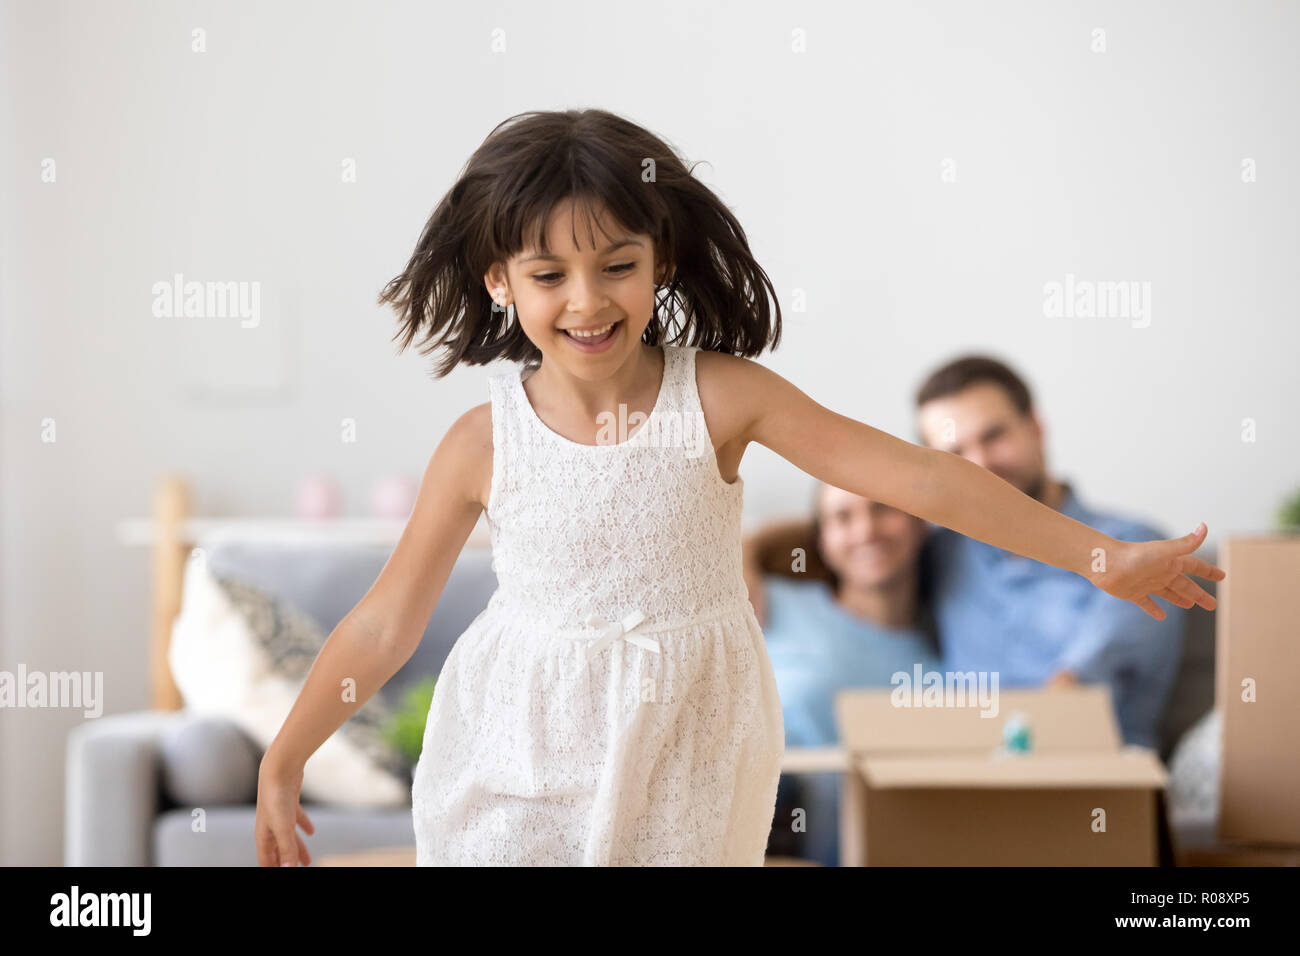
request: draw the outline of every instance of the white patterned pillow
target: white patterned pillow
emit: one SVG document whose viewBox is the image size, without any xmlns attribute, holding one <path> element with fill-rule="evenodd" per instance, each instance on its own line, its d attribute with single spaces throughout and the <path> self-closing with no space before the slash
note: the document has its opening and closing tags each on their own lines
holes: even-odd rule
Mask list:
<svg viewBox="0 0 1300 956">
<path fill-rule="evenodd" d="M 223 716 L 237 724 L 264 752 L 278 733 L 300 691 L 308 671 L 328 636 L 299 609 L 246 582 L 214 575 L 199 552 L 187 562 L 181 611 L 174 623 L 169 656 L 170 669 L 187 708 L 199 713 Z M 306 761 L 301 791 L 303 799 L 354 807 L 376 807 L 410 805 L 410 774 L 401 755 L 383 740 L 379 729 L 389 712 L 377 692 Z"/>
<path fill-rule="evenodd" d="M 1222 726 L 1218 709 L 1211 709 L 1196 722 L 1182 737 L 1172 752 L 1169 763 L 1169 781 L 1168 796 L 1171 815 L 1214 819 L 1218 817 L 1220 772 L 1222 756 L 1221 744 Z"/>
</svg>

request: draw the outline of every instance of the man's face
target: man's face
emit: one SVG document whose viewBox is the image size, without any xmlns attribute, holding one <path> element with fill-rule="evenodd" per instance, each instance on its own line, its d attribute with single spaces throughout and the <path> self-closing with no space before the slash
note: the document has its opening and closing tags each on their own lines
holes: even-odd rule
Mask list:
<svg viewBox="0 0 1300 956">
<path fill-rule="evenodd" d="M 1020 414 L 1003 387 L 991 382 L 978 382 L 955 394 L 927 402 L 918 409 L 918 426 L 922 440 L 928 446 L 960 455 L 1001 477 L 1021 491 L 1041 500 L 1045 490 L 1045 462 L 1042 426 L 1036 416 Z"/>
</svg>

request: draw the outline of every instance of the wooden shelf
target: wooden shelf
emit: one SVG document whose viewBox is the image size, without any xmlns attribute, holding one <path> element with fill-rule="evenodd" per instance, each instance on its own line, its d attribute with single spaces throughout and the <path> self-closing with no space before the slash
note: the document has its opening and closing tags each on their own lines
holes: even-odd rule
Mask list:
<svg viewBox="0 0 1300 956">
<path fill-rule="evenodd" d="M 128 518 L 117 523 L 116 530 L 119 541 L 127 546 L 156 545 L 162 537 L 169 536 L 194 546 L 233 541 L 263 544 L 310 544 L 395 546 L 406 524 L 406 520 L 353 518 L 311 519 L 271 518 L 200 518 L 194 517 L 170 524 L 147 518 Z M 481 521 L 468 538 L 466 547 L 489 547 L 490 540 L 485 524 Z"/>
<path fill-rule="evenodd" d="M 185 568 L 194 549 L 229 542 L 286 545 L 337 545 L 395 547 L 405 527 L 406 519 L 333 518 L 312 520 L 275 517 L 261 518 L 205 518 L 192 516 L 190 485 L 185 476 L 167 472 L 160 476 L 153 494 L 153 518 L 126 518 L 115 525 L 118 540 L 126 546 L 149 545 L 153 554 L 153 601 L 150 650 L 150 665 L 153 708 L 169 712 L 183 708 L 183 701 L 169 670 L 169 651 L 172 629 L 181 606 Z M 476 549 L 490 547 L 490 536 L 482 514 L 464 547 Z"/>
<path fill-rule="evenodd" d="M 787 773 L 844 772 L 850 770 L 852 766 L 847 750 L 839 745 L 825 747 L 788 747 L 784 750 L 780 771 Z"/>
</svg>

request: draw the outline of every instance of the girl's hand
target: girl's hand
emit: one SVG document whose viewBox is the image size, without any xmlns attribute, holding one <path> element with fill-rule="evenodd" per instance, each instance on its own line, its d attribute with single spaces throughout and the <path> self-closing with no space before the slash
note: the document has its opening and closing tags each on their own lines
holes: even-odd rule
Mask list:
<svg viewBox="0 0 1300 956">
<path fill-rule="evenodd" d="M 1218 582 L 1226 578 L 1223 570 L 1191 555 L 1205 540 L 1207 529 L 1203 522 L 1195 530 L 1182 538 L 1143 542 L 1119 542 L 1119 552 L 1105 555 L 1105 570 L 1093 572 L 1090 577 L 1095 585 L 1115 597 L 1134 602 L 1156 620 L 1165 620 L 1166 613 L 1154 603 L 1151 596 L 1160 597 L 1179 607 L 1188 608 L 1198 605 L 1207 610 L 1215 610 L 1217 600 L 1188 577 L 1193 575 Z"/>
<path fill-rule="evenodd" d="M 303 773 L 301 769 L 291 773 L 279 772 L 264 760 L 259 773 L 255 827 L 255 839 L 259 866 L 308 866 L 312 860 L 310 854 L 294 825 L 301 825 L 309 835 L 314 833 L 314 826 L 298 802 Z"/>
</svg>

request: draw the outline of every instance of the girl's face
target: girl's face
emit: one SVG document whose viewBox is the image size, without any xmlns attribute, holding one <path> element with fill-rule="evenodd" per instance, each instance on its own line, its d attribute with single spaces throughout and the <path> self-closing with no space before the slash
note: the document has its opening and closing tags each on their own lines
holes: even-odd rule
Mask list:
<svg viewBox="0 0 1300 956">
<path fill-rule="evenodd" d="M 504 265 L 495 264 L 484 277 L 489 292 L 501 307 L 511 302 L 524 333 L 542 351 L 544 364 L 558 364 L 579 378 L 599 381 L 634 355 L 653 313 L 655 283 L 663 280 L 663 270 L 655 262 L 651 236 L 626 232 L 601 209 L 596 222 L 589 224 L 578 217 L 571 202 L 556 209 L 546 227 L 550 256 L 543 256 L 540 250 L 525 249 Z"/>
</svg>

